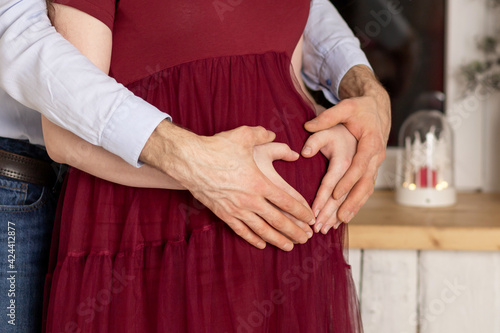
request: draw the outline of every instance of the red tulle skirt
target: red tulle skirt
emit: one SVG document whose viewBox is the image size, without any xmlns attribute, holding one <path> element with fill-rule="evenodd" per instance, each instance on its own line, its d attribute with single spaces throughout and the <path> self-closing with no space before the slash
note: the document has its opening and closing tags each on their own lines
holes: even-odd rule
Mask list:
<svg viewBox="0 0 500 333">
<path fill-rule="evenodd" d="M 62 205 L 54 236 L 51 271 L 47 280 L 49 300 L 47 311 L 47 332 L 266 332 L 328 332 L 345 333 L 362 331 L 356 294 L 344 249 L 347 229 L 344 225 L 326 235 L 316 234 L 304 245 L 297 245 L 289 254 L 271 246 L 258 250 L 241 239 L 227 226 L 186 191 L 131 188 L 104 181 L 72 168 L 67 178 Z M 314 116 L 314 112 L 297 91 L 290 76 L 290 59 L 284 54 L 270 52 L 266 54 L 224 57 L 194 61 L 161 71 L 127 86 L 137 95 L 172 115 L 175 122 L 201 135 L 210 135 L 244 125 L 260 125 L 277 133 L 276 141 L 285 143 L 299 152 L 308 136 L 302 125 Z M 301 158 L 296 162 L 275 161 L 275 168 L 289 184 L 296 188 L 311 205 L 327 166 L 327 159 L 320 155 L 310 159 Z"/>
</svg>

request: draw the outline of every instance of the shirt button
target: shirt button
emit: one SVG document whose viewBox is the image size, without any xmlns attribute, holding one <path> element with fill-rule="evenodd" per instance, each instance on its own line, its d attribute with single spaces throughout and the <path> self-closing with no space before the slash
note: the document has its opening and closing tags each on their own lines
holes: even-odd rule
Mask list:
<svg viewBox="0 0 500 333">
<path fill-rule="evenodd" d="M 330 86 L 332 85 L 330 84 L 332 84 L 330 79 L 327 79 L 326 82 L 327 85 Z"/>
</svg>

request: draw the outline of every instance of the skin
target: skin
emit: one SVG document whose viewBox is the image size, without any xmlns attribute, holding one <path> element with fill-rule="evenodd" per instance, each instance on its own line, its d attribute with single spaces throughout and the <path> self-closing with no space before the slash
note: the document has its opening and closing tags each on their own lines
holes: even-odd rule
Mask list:
<svg viewBox="0 0 500 333">
<path fill-rule="evenodd" d="M 373 192 L 378 169 L 385 158 L 387 142 L 390 130 L 391 117 L 390 112 L 390 100 L 386 91 L 378 81 L 371 70 L 367 66 L 359 65 L 350 69 L 341 81 L 339 92 L 341 100 L 337 105 L 323 112 L 313 119 L 305 124 L 305 129 L 314 133 L 305 144 L 301 154 L 305 157 L 313 156 L 317 149 L 317 144 L 314 140 L 314 136 L 329 128 L 333 127 L 341 123 L 354 135 L 358 141 L 357 151 L 351 164 L 336 186 L 331 186 L 336 182 L 332 181 L 324 182 L 318 192 L 319 193 L 312 206 L 314 212 L 320 211 L 325 207 L 323 193 L 330 193 L 341 205 L 337 214 L 339 221 L 347 223 L 352 219 Z M 323 220 L 318 217 L 317 224 L 321 224 Z M 335 176 L 328 173 L 324 178 Z"/>
<path fill-rule="evenodd" d="M 99 177 L 131 186 L 187 189 L 233 229 L 237 234 L 258 248 L 264 248 L 267 242 L 286 251 L 293 249 L 293 243 L 304 243 L 312 234 L 308 224 L 315 224 L 312 211 L 298 193 L 282 180 L 272 167 L 272 161 L 278 159 L 292 161 L 298 158 L 297 154 L 279 144 L 272 143 L 275 134 L 260 127 L 242 127 L 210 137 L 199 136 L 166 121 L 159 125 L 149 139 L 141 154 L 141 161 L 151 166 L 138 169 L 129 166 L 122 160 L 98 147 L 93 146 L 89 149 L 80 149 L 86 152 L 85 158 L 74 158 L 74 147 L 84 147 L 85 143 L 73 135 L 72 140 L 65 140 L 72 135 L 43 119 L 48 151 L 57 161 L 70 164 Z M 342 125 L 332 125 L 332 118 L 317 128 L 312 121 L 312 127 L 305 127 L 313 133 L 305 146 L 312 146 L 311 153 L 302 152 L 303 157 L 310 157 L 319 151 L 330 159 L 330 166 L 313 205 L 318 220 L 324 220 L 322 232 L 326 233 L 328 229 L 339 224 L 336 212 L 343 198 L 334 198 L 331 191 L 351 160 L 355 150 L 355 140 Z M 70 7 L 55 4 L 54 26 L 85 55 L 107 74 L 109 68 L 111 49 L 111 31 L 104 24 L 90 16 Z M 319 231 L 323 225 L 317 223 L 314 230 Z M 115 170 L 110 174 L 104 174 L 106 170 Z M 96 166 L 91 161 L 101 161 Z M 123 179 L 119 177 L 123 174 L 128 176 Z M 68 143 L 64 149 L 61 143 Z"/>
<path fill-rule="evenodd" d="M 304 93 L 314 106 L 319 116 L 305 124 L 305 129 L 312 133 L 301 151 L 302 157 L 309 158 L 320 152 L 329 159 L 329 167 L 315 198 L 312 208 L 316 218 L 314 230 L 326 234 L 331 227 L 338 227 L 341 222 L 349 222 L 359 210 L 373 192 L 377 171 L 385 157 L 391 122 L 390 97 L 370 69 L 362 64 L 351 68 L 342 79 L 339 88 L 339 96 L 343 100 L 335 106 L 326 110 L 322 106 L 315 105 L 302 80 L 298 80 Z M 333 141 L 327 140 L 332 134 L 327 134 L 329 129 L 335 128 L 339 124 L 343 124 L 358 141 L 357 149 L 353 150 L 349 136 L 338 137 Z M 300 78 L 300 70 L 302 62 L 302 52 L 295 51 L 292 60 L 295 77 Z M 301 48 L 302 43 L 301 39 L 297 48 Z"/>
<path fill-rule="evenodd" d="M 188 190 L 225 222 L 239 235 L 258 248 L 263 248 L 267 242 L 289 252 L 293 247 L 293 243 L 305 243 L 313 233 L 308 225 L 314 222 L 313 214 L 302 196 L 282 180 L 271 165 L 274 159 L 295 160 L 300 156 L 285 146 L 272 144 L 275 135 L 261 127 L 241 127 L 209 137 L 199 136 L 166 121 L 160 124 L 149 139 L 141 155 L 141 160 L 154 167 L 135 169 L 101 148 L 89 145 L 70 133 L 43 119 L 44 133 L 49 153 L 56 161 L 70 164 L 99 177 L 130 186 L 153 187 Z M 105 72 L 109 71 L 111 48 L 111 31 L 101 22 L 86 14 L 70 7 L 55 5 L 53 21 L 57 29 L 99 68 Z M 79 147 L 82 154 L 75 158 L 75 147 Z M 274 184 L 270 179 L 276 181 L 279 185 Z"/>
</svg>

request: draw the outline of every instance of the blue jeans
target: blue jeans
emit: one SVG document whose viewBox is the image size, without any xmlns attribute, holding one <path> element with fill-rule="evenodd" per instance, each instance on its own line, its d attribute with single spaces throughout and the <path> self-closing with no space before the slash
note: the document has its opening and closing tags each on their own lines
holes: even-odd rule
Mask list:
<svg viewBox="0 0 500 333">
<path fill-rule="evenodd" d="M 50 247 L 51 235 L 57 202 L 57 191 L 55 186 L 40 186 L 0 176 L 0 332 L 17 332 L 28 333 L 41 331 L 44 284 L 45 276 L 47 272 Z M 44 150 L 22 141 L 0 138 L 0 149 L 21 155 L 35 158 L 50 161 Z M 54 164 L 55 172 L 59 166 Z"/>
</svg>

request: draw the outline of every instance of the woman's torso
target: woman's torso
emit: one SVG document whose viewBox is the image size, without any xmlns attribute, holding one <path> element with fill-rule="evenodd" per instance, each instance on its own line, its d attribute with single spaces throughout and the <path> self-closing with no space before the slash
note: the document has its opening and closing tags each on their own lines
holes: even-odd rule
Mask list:
<svg viewBox="0 0 500 333">
<path fill-rule="evenodd" d="M 120 83 L 127 84 L 148 76 L 166 68 L 196 60 L 226 56 L 253 54 L 262 54 L 270 51 L 286 53 L 290 58 L 306 24 L 310 4 L 309 0 L 292 0 L 288 1 L 272 0 L 228 0 L 208 1 L 204 0 L 186 1 L 145 1 L 122 0 L 117 3 L 113 31 L 113 52 L 110 72 Z"/>
</svg>

